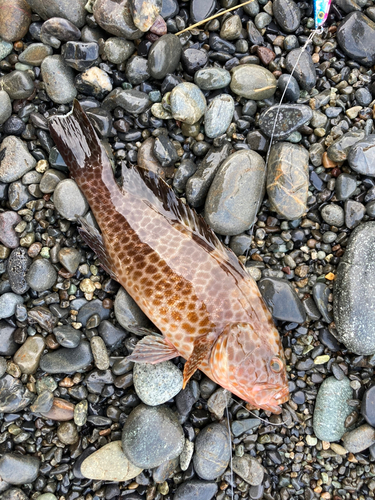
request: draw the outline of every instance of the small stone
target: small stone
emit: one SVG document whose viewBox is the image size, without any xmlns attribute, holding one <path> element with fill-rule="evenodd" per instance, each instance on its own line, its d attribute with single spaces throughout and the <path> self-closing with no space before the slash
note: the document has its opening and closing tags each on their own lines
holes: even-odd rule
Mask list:
<svg viewBox="0 0 375 500">
<path fill-rule="evenodd" d="M 348 160 L 350 167 L 356 172 L 366 176 L 375 177 L 375 170 L 374 166 L 375 156 L 375 134 L 370 134 L 364 139 L 357 142 L 349 149 Z"/>
<path fill-rule="evenodd" d="M 0 0 L 0 37 L 7 42 L 12 42 L 20 40 L 27 34 L 31 19 L 31 10 L 29 4 L 24 0 Z"/>
<path fill-rule="evenodd" d="M 301 18 L 301 14 L 300 9 L 297 5 L 293 0 L 275 0 L 273 3 L 273 11 L 275 18 L 281 29 L 285 33 L 294 33 L 300 24 Z"/>
<path fill-rule="evenodd" d="M 48 56 L 53 55 L 53 49 L 49 46 L 42 43 L 33 43 L 28 45 L 24 51 L 19 54 L 18 60 L 23 63 L 33 66 L 40 66 L 43 60 Z"/>
<path fill-rule="evenodd" d="M 136 48 L 133 42 L 126 40 L 122 38 L 115 38 L 111 37 L 106 40 L 103 46 L 103 52 L 109 62 L 111 62 L 114 64 L 120 64 L 129 59 L 131 55 L 135 52 Z"/>
<path fill-rule="evenodd" d="M 82 324 L 82 326 L 86 327 L 88 320 L 95 314 L 99 315 L 101 320 L 108 319 L 110 314 L 109 310 L 103 307 L 102 301 L 98 299 L 89 301 L 83 305 L 81 304 L 77 318 L 77 322 Z"/>
<path fill-rule="evenodd" d="M 33 413 L 48 412 L 52 408 L 53 404 L 53 393 L 48 391 L 49 390 L 45 390 L 39 394 L 36 399 L 30 407 L 30 409 Z"/>
<path fill-rule="evenodd" d="M 70 348 L 71 349 L 76 347 L 80 344 L 81 338 L 81 332 L 75 329 L 69 325 L 59 325 L 61 326 L 56 326 L 53 330 L 56 340 L 62 347 Z"/>
<path fill-rule="evenodd" d="M 6 321 L 0 320 L 0 356 L 11 356 L 18 350 L 19 346 L 14 340 L 14 333 L 16 328 L 8 324 Z"/>
<path fill-rule="evenodd" d="M 116 318 L 120 325 L 127 330 L 136 334 L 140 333 L 139 332 L 139 328 L 146 328 L 150 325 L 148 319 L 136 303 L 126 291 L 122 287 L 117 294 L 114 304 L 114 310 Z"/>
<path fill-rule="evenodd" d="M 234 112 L 234 100 L 230 95 L 226 94 L 218 95 L 211 101 L 204 114 L 204 124 L 207 137 L 214 138 L 219 136 L 226 132 L 232 120 Z"/>
<path fill-rule="evenodd" d="M 148 363 L 136 363 L 133 370 L 134 384 L 134 388 L 139 398 L 146 404 L 150 406 L 154 406 L 162 404 L 168 401 L 179 393 L 182 388 L 182 373 L 170 360 L 153 365 Z"/>
<path fill-rule="evenodd" d="M 43 23 L 40 32 L 40 38 L 43 43 L 50 45 L 56 49 L 60 47 L 62 41 L 76 41 L 81 37 L 81 33 L 79 29 L 72 23 L 68 20 L 61 17 L 54 17 Z"/>
<path fill-rule="evenodd" d="M 65 247 L 59 250 L 58 256 L 60 264 L 65 267 L 66 270 L 72 274 L 76 272 L 80 263 L 81 257 L 81 253 L 78 249 L 70 247 Z"/>
<path fill-rule="evenodd" d="M 98 43 L 94 42 L 85 43 L 81 42 L 73 41 L 68 41 L 62 48 L 61 53 L 67 65 L 78 71 L 84 71 L 95 65 L 96 62 L 99 56 L 99 47 Z"/>
<path fill-rule="evenodd" d="M 172 74 L 176 69 L 180 60 L 182 49 L 180 41 L 176 35 L 169 33 L 159 38 L 152 46 L 149 52 L 148 57 L 149 70 L 152 77 L 158 80 L 162 80 L 167 74 Z"/>
<path fill-rule="evenodd" d="M 355 144 L 361 142 L 365 137 L 365 133 L 362 129 L 357 131 L 350 131 L 345 134 L 334 141 L 331 146 L 327 149 L 328 158 L 334 162 L 341 162 L 346 160 L 351 149 Z M 361 151 L 360 147 L 357 156 L 361 157 Z M 353 153 L 351 158 L 356 157 L 356 153 Z M 355 158 L 353 162 L 351 162 L 355 165 Z M 371 156 L 371 151 L 369 152 L 370 156 Z M 367 147 L 364 144 L 363 147 Z"/>
<path fill-rule="evenodd" d="M 367 424 L 365 424 L 349 432 L 343 436 L 343 443 L 346 450 L 352 453 L 360 453 L 368 448 L 375 443 L 375 429 Z"/>
<path fill-rule="evenodd" d="M 309 121 L 313 116 L 311 108 L 302 104 L 281 104 L 283 105 L 272 106 L 265 111 L 260 117 L 259 122 L 260 129 L 269 137 L 273 136 L 274 139 L 282 140 L 288 138 L 291 134 Z M 275 127 L 276 116 L 277 118 L 277 122 Z"/>
<path fill-rule="evenodd" d="M 86 423 L 87 419 L 88 409 L 88 404 L 87 400 L 83 400 L 78 403 L 77 404 L 74 409 L 74 423 L 78 426 L 82 426 Z"/>
<path fill-rule="evenodd" d="M 241 436 L 243 434 L 249 431 L 258 427 L 259 427 L 260 423 L 259 419 L 253 418 L 248 419 L 238 420 L 233 421 L 232 425 L 231 426 L 232 432 L 235 437 Z"/>
<path fill-rule="evenodd" d="M 299 298 L 294 289 L 289 282 L 283 279 L 267 277 L 261 279 L 258 283 L 259 289 L 274 318 L 284 321 L 300 323 L 304 322 L 306 318 L 306 313 L 302 303 Z"/>
<path fill-rule="evenodd" d="M 29 0 L 28 2 L 33 11 L 37 13 L 42 19 L 49 19 L 55 17 L 61 17 L 67 19 L 79 28 L 84 25 L 87 12 L 85 9 L 86 0 L 77 0 L 73 3 L 69 0 L 49 0 L 47 3 L 43 0 Z"/>
<path fill-rule="evenodd" d="M 75 79 L 75 85 L 78 91 L 86 95 L 92 96 L 98 98 L 103 98 L 107 93 L 112 91 L 112 81 L 108 74 L 103 70 L 99 68 L 94 66 L 83 72 L 78 75 Z"/>
<path fill-rule="evenodd" d="M 170 95 L 171 108 L 171 112 L 174 118 L 175 119 L 190 124 L 196 123 L 204 114 L 206 107 L 206 101 L 204 96 L 200 89 L 195 84 L 187 82 L 185 82 L 175 86 Z"/>
<path fill-rule="evenodd" d="M 227 389 L 219 388 L 211 395 L 207 403 L 207 408 L 210 412 L 214 414 L 214 415 L 217 420 L 221 420 L 223 418 L 225 409 L 229 407 L 231 399 L 231 394 Z"/>
<path fill-rule="evenodd" d="M 60 373 L 68 374 L 83 370 L 93 361 L 93 358 L 89 343 L 85 341 L 82 341 L 77 348 L 62 348 L 44 355 L 41 359 L 40 364 L 40 368 L 44 371 L 51 374 Z"/>
<path fill-rule="evenodd" d="M 17 304 L 23 304 L 24 301 L 22 296 L 9 292 L 0 296 L 0 319 L 9 318 L 15 313 Z"/>
<path fill-rule="evenodd" d="M 77 216 L 84 216 L 89 208 L 88 203 L 75 182 L 71 179 L 65 179 L 59 183 L 55 189 L 54 194 L 54 203 L 56 208 L 61 215 L 68 220 L 75 221 L 77 220 Z"/>
<path fill-rule="evenodd" d="M 150 73 L 148 67 L 148 62 L 145 58 L 138 56 L 132 56 L 127 63 L 125 73 L 129 83 L 135 86 L 140 84 L 144 82 L 150 78 Z"/>
<path fill-rule="evenodd" d="M 225 19 L 225 20 L 222 24 L 220 32 L 220 37 L 226 40 L 235 40 L 240 37 L 242 29 L 242 24 L 241 19 L 239 15 L 234 15 Z"/>
<path fill-rule="evenodd" d="M 7 92 L 0 90 L 0 125 L 1 125 L 8 120 L 8 119 L 12 114 L 12 107 L 10 98 Z"/>
<path fill-rule="evenodd" d="M 194 480 L 188 480 L 179 485 L 175 492 L 174 496 L 174 500 L 193 500 L 197 499 L 202 500 L 212 500 L 216 494 L 218 490 L 218 484 L 212 481 L 205 481 L 193 479 Z"/>
<path fill-rule="evenodd" d="M 43 258 L 41 258 L 34 261 L 31 265 L 27 274 L 26 278 L 27 282 L 31 289 L 41 292 L 52 288 L 55 283 L 57 279 L 57 275 L 56 271 L 50 261 Z"/>
<path fill-rule="evenodd" d="M 79 440 L 79 436 L 76 425 L 72 422 L 68 421 L 70 422 L 65 422 L 59 425 L 58 429 L 57 430 L 57 436 L 61 442 L 62 443 L 66 445 L 70 445 L 74 444 Z"/>
<path fill-rule="evenodd" d="M 68 421 L 73 419 L 74 411 L 74 404 L 64 399 L 58 398 L 53 398 L 53 404 L 50 410 L 46 412 L 41 413 L 44 418 L 54 420 L 59 422 L 64 421 Z"/>
<path fill-rule="evenodd" d="M 190 17 L 193 23 L 196 23 L 202 21 L 207 18 L 211 16 L 214 12 L 216 7 L 216 0 L 192 0 L 190 3 Z"/>
<path fill-rule="evenodd" d="M 315 85 L 317 79 L 316 70 L 310 54 L 302 48 L 297 48 L 290 51 L 287 56 L 286 61 L 286 68 L 288 73 L 293 75 L 302 89 L 310 92 Z"/>
<path fill-rule="evenodd" d="M 34 482 L 38 475 L 40 464 L 40 460 L 36 457 L 29 455 L 21 455 L 14 453 L 5 453 L 0 460 L 0 475 L 3 480 L 10 484 L 17 485 L 21 485 Z"/>
<path fill-rule="evenodd" d="M 221 424 L 211 424 L 203 429 L 198 435 L 195 442 L 195 453 L 193 457 L 194 468 L 197 474 L 203 479 L 210 480 L 218 478 L 226 469 L 228 465 L 231 453 L 229 445 L 229 434 L 227 428 Z"/>
<path fill-rule="evenodd" d="M 208 58 L 206 51 L 194 48 L 188 48 L 183 50 L 181 58 L 181 62 L 184 69 L 189 75 L 194 75 L 196 71 L 203 67 L 207 64 Z"/>
<path fill-rule="evenodd" d="M 316 283 L 313 287 L 313 297 L 316 305 L 323 318 L 327 323 L 331 323 L 333 319 L 332 313 L 328 310 L 329 296 L 331 292 L 329 288 L 323 283 Z"/>
<path fill-rule="evenodd" d="M 116 88 L 104 99 L 103 104 L 104 108 L 110 111 L 116 107 L 120 107 L 124 109 L 127 113 L 135 114 L 136 115 L 141 114 L 151 107 L 152 103 L 149 99 L 147 94 L 143 92 L 133 89 L 125 90 L 120 88 Z"/>
<path fill-rule="evenodd" d="M 34 82 L 29 74 L 24 71 L 16 70 L 8 74 L 6 74 L 0 78 L 0 82 L 1 90 L 6 91 L 11 99 L 26 99 L 32 95 L 34 91 Z"/>
<path fill-rule="evenodd" d="M 230 72 L 223 68 L 218 68 L 212 67 L 210 68 L 203 68 L 198 70 L 194 75 L 194 81 L 197 86 L 202 90 L 214 90 L 224 88 L 228 86 L 231 80 Z"/>
<path fill-rule="evenodd" d="M 173 165 L 178 161 L 179 157 L 175 148 L 172 142 L 168 138 L 166 135 L 161 135 L 155 139 L 153 149 L 154 154 L 157 159 L 160 163 L 162 167 L 168 167 Z"/>
<path fill-rule="evenodd" d="M 349 58 L 353 59 L 363 65 L 368 66 L 372 66 L 375 62 L 375 23 L 362 12 L 350 12 L 344 19 L 337 31 L 337 41 L 340 47 Z M 358 37 L 359 33 L 364 43 L 358 45 Z"/>
<path fill-rule="evenodd" d="M 100 370 L 106 370 L 109 368 L 110 364 L 109 358 L 105 344 L 102 338 L 98 336 L 96 336 L 91 339 L 90 343 L 91 349 L 93 355 L 95 366 Z"/>
<path fill-rule="evenodd" d="M 182 471 L 186 471 L 188 468 L 190 464 L 194 451 L 194 443 L 190 441 L 187 439 L 185 439 L 185 443 L 184 448 L 179 458 L 180 458 L 180 467 Z"/>
<path fill-rule="evenodd" d="M 93 6 L 93 14 L 97 23 L 107 32 L 119 37 L 122 37 L 129 40 L 141 39 L 142 33 L 135 25 L 133 21 L 131 0 L 97 0 Z"/>
<path fill-rule="evenodd" d="M 119 346 L 127 335 L 125 331 L 121 328 L 115 326 L 109 321 L 105 320 L 100 323 L 98 330 L 99 335 L 101 336 L 106 346 L 112 350 Z"/>
<path fill-rule="evenodd" d="M 160 12 L 162 7 L 162 0 L 132 0 L 132 15 L 135 26 L 143 32 L 147 32 L 151 27 L 154 23 Z"/>
<path fill-rule="evenodd" d="M 349 174 L 343 173 L 337 177 L 335 185 L 335 191 L 336 197 L 339 201 L 346 200 L 352 196 L 357 187 L 357 183 L 355 177 Z"/>
<path fill-rule="evenodd" d="M 77 91 L 74 85 L 74 75 L 72 69 L 67 65 L 62 57 L 58 55 L 52 55 L 54 56 L 49 56 L 44 59 L 41 65 L 41 71 L 47 94 L 53 102 L 60 104 L 65 104 L 70 102 L 77 96 Z"/>
<path fill-rule="evenodd" d="M 82 475 L 87 478 L 96 480 L 113 481 L 127 481 L 139 475 L 143 469 L 137 467 L 130 462 L 122 451 L 121 441 L 112 441 L 101 448 L 92 454 L 84 460 L 81 466 Z"/>
<path fill-rule="evenodd" d="M 363 204 L 353 200 L 347 200 L 345 203 L 345 225 L 350 229 L 352 229 L 359 225 L 360 222 L 363 218 L 365 214 L 366 209 Z"/>
<path fill-rule="evenodd" d="M 344 210 L 338 205 L 331 203 L 332 204 L 325 205 L 321 211 L 321 215 L 324 221 L 328 224 L 337 227 L 341 227 L 344 223 Z"/>
<path fill-rule="evenodd" d="M 0 411 L 4 413 L 17 413 L 31 404 L 35 398 L 35 395 L 26 388 L 19 379 L 15 378 L 9 374 L 6 374 L 0 378 Z"/>
<path fill-rule="evenodd" d="M 18 235 L 15 231 L 15 226 L 21 221 L 21 217 L 17 213 L 13 211 L 6 211 L 1 213 L 0 214 L 0 240 L 3 245 L 8 248 L 17 248 L 19 244 L 19 239 Z"/>
<path fill-rule="evenodd" d="M 36 164 L 36 160 L 29 152 L 24 142 L 19 138 L 15 136 L 8 136 L 2 141 L 0 149 L 0 155 L 3 154 L 0 166 L 0 181 L 6 183 L 10 183 L 19 179 L 27 172 L 33 169 Z"/>
<path fill-rule="evenodd" d="M 233 471 L 237 474 L 248 483 L 253 486 L 259 485 L 263 482 L 264 474 L 264 470 L 257 460 L 249 455 L 246 454 L 241 457 L 235 456 L 234 455 L 232 464 L 233 466 Z"/>
<path fill-rule="evenodd" d="M 375 423 L 375 386 L 373 386 L 367 390 L 364 395 L 362 401 L 361 408 L 361 412 L 368 424 L 374 427 Z"/>
<path fill-rule="evenodd" d="M 270 71 L 260 66 L 249 64 L 242 64 L 232 69 L 232 78 L 230 86 L 232 91 L 236 94 L 249 99 L 260 100 L 272 97 L 276 90 L 277 85 L 276 80 Z"/>
<path fill-rule="evenodd" d="M 19 367 L 22 373 L 29 374 L 35 373 L 39 365 L 39 362 L 44 350 L 45 344 L 43 337 L 39 335 L 36 335 L 32 337 L 28 337 L 26 341 L 18 350 L 15 354 L 13 360 Z"/>
</svg>

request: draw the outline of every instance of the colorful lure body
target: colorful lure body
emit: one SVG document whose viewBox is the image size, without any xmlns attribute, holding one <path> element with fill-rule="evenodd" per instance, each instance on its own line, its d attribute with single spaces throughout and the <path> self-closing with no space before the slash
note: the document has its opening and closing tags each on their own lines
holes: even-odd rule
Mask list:
<svg viewBox="0 0 375 500">
<path fill-rule="evenodd" d="M 314 15 L 315 29 L 318 29 L 322 27 L 327 19 L 329 13 L 331 2 L 331 0 L 314 0 Z"/>
</svg>

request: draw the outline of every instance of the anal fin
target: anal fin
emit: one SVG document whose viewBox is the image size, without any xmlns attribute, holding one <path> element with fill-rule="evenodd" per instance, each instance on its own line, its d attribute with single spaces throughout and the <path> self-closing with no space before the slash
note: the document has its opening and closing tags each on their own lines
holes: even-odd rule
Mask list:
<svg viewBox="0 0 375 500">
<path fill-rule="evenodd" d="M 198 338 L 194 343 L 193 351 L 189 358 L 186 362 L 184 367 L 183 376 L 183 390 L 186 386 L 186 385 L 192 376 L 199 367 L 202 362 L 208 355 L 212 347 L 212 343 L 206 336 Z"/>
<path fill-rule="evenodd" d="M 82 226 L 78 228 L 79 232 L 86 244 L 94 251 L 98 258 L 103 269 L 110 275 L 112 279 L 118 281 L 118 278 L 115 272 L 112 268 L 111 263 L 107 254 L 102 236 L 97 229 L 86 221 L 83 217 L 79 217 L 78 219 Z"/>
<path fill-rule="evenodd" d="M 180 355 L 176 348 L 164 338 L 162 337 L 151 335 L 147 335 L 140 340 L 136 345 L 132 354 L 127 357 L 127 359 L 134 362 L 155 364 L 172 359 Z"/>
</svg>

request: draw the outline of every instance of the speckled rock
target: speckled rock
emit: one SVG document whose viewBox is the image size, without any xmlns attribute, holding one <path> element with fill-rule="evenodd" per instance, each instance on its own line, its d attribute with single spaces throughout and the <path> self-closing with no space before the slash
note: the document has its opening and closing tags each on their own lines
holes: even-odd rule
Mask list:
<svg viewBox="0 0 375 500">
<path fill-rule="evenodd" d="M 29 152 L 25 143 L 19 138 L 15 136 L 8 136 L 2 141 L 0 149 L 0 156 L 2 153 L 2 159 L 0 165 L 0 181 L 6 183 L 10 183 L 21 178 L 26 173 L 34 168 L 36 164 L 36 160 Z"/>
<path fill-rule="evenodd" d="M 57 55 L 47 56 L 43 61 L 41 65 L 41 71 L 47 94 L 53 102 L 60 104 L 65 104 L 70 102 L 77 96 L 77 91 L 74 85 L 74 74 L 72 68 L 69 67 L 61 56 Z"/>
<path fill-rule="evenodd" d="M 284 142 L 280 142 L 273 145 L 270 152 L 268 164 L 267 181 L 267 191 L 270 203 L 273 209 L 281 216 L 289 220 L 299 219 L 307 210 L 307 201 L 309 182 L 309 176 L 308 165 L 309 155 L 306 149 L 299 145 Z"/>
<path fill-rule="evenodd" d="M 210 187 L 205 204 L 205 218 L 213 230 L 220 234 L 231 235 L 236 235 L 250 228 L 254 221 L 264 194 L 265 184 L 265 163 L 260 155 L 252 151 L 244 150 L 232 154 L 221 165 Z"/>
<path fill-rule="evenodd" d="M 135 26 L 143 32 L 148 31 L 154 23 L 160 12 L 162 7 L 162 0 L 131 0 L 132 10 L 132 15 Z"/>
<path fill-rule="evenodd" d="M 171 111 L 172 115 L 175 120 L 178 120 L 191 125 L 197 122 L 203 115 L 206 109 L 206 100 L 200 89 L 194 83 L 184 82 L 174 87 L 170 95 Z"/>
<path fill-rule="evenodd" d="M 338 267 L 334 288 L 333 304 L 334 318 L 337 330 L 336 336 L 350 351 L 359 354 L 370 355 L 375 353 L 375 312 L 372 306 L 375 289 L 374 281 L 368 278 L 375 272 L 375 222 L 368 222 L 356 228 L 351 235 L 344 254 Z"/>
<path fill-rule="evenodd" d="M 342 380 L 338 380 L 334 377 L 329 377 L 323 381 L 319 389 L 314 409 L 313 420 L 313 426 L 315 435 L 321 440 L 329 442 L 339 441 L 346 431 L 345 424 L 346 419 L 353 409 L 350 405 L 346 402 L 353 397 L 353 391 L 350 385 L 349 379 L 345 376 Z"/>
<path fill-rule="evenodd" d="M 350 166 L 355 172 L 371 177 L 375 177 L 375 134 L 370 134 L 365 139 L 358 142 L 351 147 L 348 154 L 348 161 Z"/>
<path fill-rule="evenodd" d="M 156 467 L 166 461 L 179 456 L 183 449 L 185 440 L 182 428 L 172 410 L 164 406 L 160 406 L 152 407 L 141 404 L 132 411 L 125 422 L 123 429 L 122 441 L 123 451 L 127 458 L 135 465 L 142 468 L 151 468 Z"/>
<path fill-rule="evenodd" d="M 7 271 L 8 271 L 9 283 L 14 293 L 22 295 L 24 293 L 30 288 L 26 280 L 27 272 L 31 263 L 31 260 L 27 253 L 27 249 L 22 247 L 18 247 L 13 250 L 10 255 L 8 260 Z"/>
<path fill-rule="evenodd" d="M 46 57 L 53 54 L 53 50 L 51 46 L 46 45 L 42 43 L 33 43 L 28 46 L 19 56 L 18 58 L 20 62 L 34 66 L 39 66 Z"/>
<path fill-rule="evenodd" d="M 375 443 L 375 429 L 367 424 L 365 424 L 347 433 L 343 438 L 343 442 L 345 449 L 352 453 L 359 453 L 365 450 L 371 446 Z"/>
<path fill-rule="evenodd" d="M 331 203 L 323 207 L 321 211 L 321 215 L 323 219 L 326 223 L 336 227 L 341 227 L 344 223 L 344 211 L 341 206 Z"/>
<path fill-rule="evenodd" d="M 302 104 L 284 104 L 272 106 L 262 113 L 259 120 L 259 128 L 269 137 L 273 136 L 274 140 L 282 140 L 288 138 L 288 136 L 312 119 L 313 114 L 310 107 Z"/>
<path fill-rule="evenodd" d="M 234 100 L 229 94 L 223 94 L 217 96 L 211 101 L 204 114 L 204 126 L 207 137 L 212 138 L 217 137 L 226 132 L 232 120 L 234 111 Z"/>
<path fill-rule="evenodd" d="M 261 66 L 250 64 L 242 64 L 232 69 L 232 77 L 230 87 L 233 92 L 238 95 L 247 99 L 260 100 L 269 98 L 273 96 L 276 90 L 277 86 L 276 80 L 273 74 L 269 71 Z"/>
<path fill-rule="evenodd" d="M 132 479 L 142 472 L 142 469 L 133 465 L 124 454 L 122 450 L 121 441 L 112 441 L 96 451 L 83 461 L 81 467 L 81 472 L 84 477 L 96 480 L 115 481 L 117 482 Z"/>
<path fill-rule="evenodd" d="M 136 363 L 133 370 L 134 384 L 134 388 L 139 398 L 146 404 L 150 406 L 154 406 L 162 404 L 174 397 L 182 388 L 182 373 L 170 360 L 153 365 L 148 363 Z"/>
<path fill-rule="evenodd" d="M 25 71 L 15 70 L 1 77 L 0 78 L 0 84 L 1 90 L 6 91 L 11 99 L 26 99 L 32 95 L 34 91 L 34 82 L 29 74 Z"/>
<path fill-rule="evenodd" d="M 224 473 L 228 465 L 231 453 L 229 435 L 227 428 L 223 425 L 218 423 L 207 425 L 198 435 L 195 442 L 195 452 L 193 458 L 194 468 L 196 472 L 202 479 L 209 480 L 215 479 Z"/>
<path fill-rule="evenodd" d="M 107 59 L 111 62 L 115 64 L 120 64 L 128 59 L 135 52 L 136 48 L 133 42 L 122 38 L 116 37 L 109 37 L 103 45 L 103 52 Z"/>
</svg>

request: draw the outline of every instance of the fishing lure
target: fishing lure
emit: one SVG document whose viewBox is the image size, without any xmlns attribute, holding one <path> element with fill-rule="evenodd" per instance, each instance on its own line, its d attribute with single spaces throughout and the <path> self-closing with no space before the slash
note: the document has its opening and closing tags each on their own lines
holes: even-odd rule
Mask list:
<svg viewBox="0 0 375 500">
<path fill-rule="evenodd" d="M 324 24 L 327 19 L 329 13 L 331 2 L 331 0 L 314 0 L 314 16 L 315 30 L 316 30 L 320 31 L 322 28 Z"/>
</svg>

